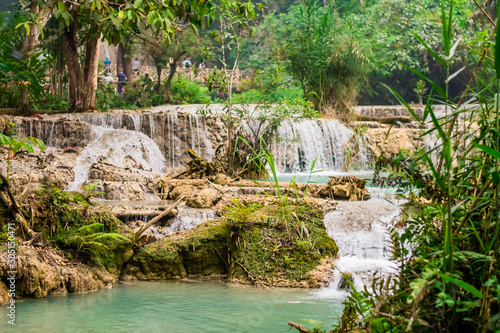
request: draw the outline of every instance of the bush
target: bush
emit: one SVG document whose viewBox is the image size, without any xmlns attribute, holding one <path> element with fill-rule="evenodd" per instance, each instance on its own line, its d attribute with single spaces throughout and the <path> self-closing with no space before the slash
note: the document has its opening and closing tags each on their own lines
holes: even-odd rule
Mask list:
<svg viewBox="0 0 500 333">
<path fill-rule="evenodd" d="M 205 104 L 211 101 L 208 92 L 208 88 L 200 85 L 196 83 L 188 81 L 183 78 L 178 78 L 172 82 L 171 91 L 172 104 Z"/>
</svg>

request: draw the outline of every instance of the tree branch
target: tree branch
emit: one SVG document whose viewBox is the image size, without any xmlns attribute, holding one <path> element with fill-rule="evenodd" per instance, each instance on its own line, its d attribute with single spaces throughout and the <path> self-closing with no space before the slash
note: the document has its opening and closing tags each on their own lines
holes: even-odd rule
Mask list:
<svg viewBox="0 0 500 333">
<path fill-rule="evenodd" d="M 288 325 L 295 328 L 301 333 L 311 333 L 311 331 L 307 329 L 303 326 L 295 323 L 291 321 L 288 321 Z"/>
<path fill-rule="evenodd" d="M 173 209 L 177 207 L 185 197 L 185 195 L 183 195 L 171 206 L 166 210 L 159 215 L 154 218 L 145 225 L 138 231 L 136 232 L 135 237 L 136 242 L 148 228 L 165 216 L 170 213 Z"/>
<path fill-rule="evenodd" d="M 6 177 L 2 174 L 0 174 L 0 179 L 2 182 L 0 185 L 0 202 L 3 203 L 10 212 L 15 220 L 20 223 L 22 231 L 26 234 L 28 238 L 33 238 L 37 233 L 30 228 L 29 228 L 28 224 L 22 213 L 22 212 L 14 197 L 9 183 Z"/>
</svg>

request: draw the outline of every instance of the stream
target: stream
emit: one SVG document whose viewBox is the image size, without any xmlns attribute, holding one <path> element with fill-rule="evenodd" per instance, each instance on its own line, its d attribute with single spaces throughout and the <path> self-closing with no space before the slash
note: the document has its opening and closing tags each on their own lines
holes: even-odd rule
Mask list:
<svg viewBox="0 0 500 333">
<path fill-rule="evenodd" d="M 342 312 L 342 298 L 321 298 L 314 291 L 287 289 L 265 289 L 227 285 L 217 282 L 165 282 L 138 282 L 130 284 L 117 284 L 111 289 L 105 289 L 85 294 L 70 294 L 66 296 L 54 296 L 37 300 L 28 299 L 16 303 L 16 324 L 14 328 L 2 319 L 0 326 L 0 332 L 21 332 L 26 333 L 45 332 L 49 333 L 134 332 L 162 333 L 231 332 L 288 332 L 289 328 L 287 324 L 289 320 L 313 327 L 300 320 L 305 319 L 325 321 L 328 327 Z M 0 310 L 0 317 L 6 318 L 7 310 L 4 305 Z"/>
</svg>

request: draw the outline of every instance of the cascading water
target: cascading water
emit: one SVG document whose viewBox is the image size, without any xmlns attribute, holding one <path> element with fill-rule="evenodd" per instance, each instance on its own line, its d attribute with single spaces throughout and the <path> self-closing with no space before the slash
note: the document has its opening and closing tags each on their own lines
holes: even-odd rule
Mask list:
<svg viewBox="0 0 500 333">
<path fill-rule="evenodd" d="M 76 191 L 80 185 L 88 180 L 89 171 L 92 164 L 97 162 L 98 158 L 104 158 L 107 163 L 120 167 L 129 168 L 137 172 L 142 173 L 147 175 L 151 172 L 162 173 L 165 167 L 165 158 L 154 141 L 142 133 L 134 131 L 106 128 L 98 126 L 92 126 L 95 136 L 94 140 L 89 143 L 76 159 L 76 164 L 73 171 L 75 176 L 74 181 L 69 184 L 68 189 L 71 191 Z"/>
<path fill-rule="evenodd" d="M 310 171 L 313 161 L 316 160 L 314 170 L 333 171 L 344 171 L 344 150 L 346 145 L 353 136 L 355 132 L 336 120 L 320 119 L 318 120 L 305 120 L 298 122 L 293 122 L 285 126 L 281 126 L 278 130 L 278 134 L 280 138 L 279 142 L 274 144 L 273 149 L 276 156 L 276 161 L 277 171 L 281 173 L 287 173 L 306 172 Z M 363 167 L 369 159 L 362 144 L 360 153 L 357 157 L 357 164 Z"/>
<path fill-rule="evenodd" d="M 184 207 L 179 207 L 177 215 L 170 226 L 169 231 L 171 233 L 184 230 L 188 230 L 193 228 L 202 223 L 214 219 L 216 215 L 215 211 L 210 209 L 199 209 Z"/>
<path fill-rule="evenodd" d="M 342 274 L 348 274 L 355 288 L 359 291 L 375 277 L 379 277 L 397 273 L 396 263 L 390 261 L 392 246 L 389 229 L 393 224 L 394 220 L 401 212 L 401 202 L 379 199 L 372 199 L 364 202 L 357 202 L 343 201 L 339 202 L 336 209 L 326 215 L 324 220 L 328 235 L 335 240 L 339 250 L 339 259 L 334 261 L 334 278 L 329 287 L 318 292 L 319 297 L 343 297 L 348 286 Z"/>
<path fill-rule="evenodd" d="M 208 160 L 212 160 L 214 153 L 212 144 L 208 137 L 208 132 L 205 119 L 200 119 L 200 116 L 192 114 L 182 114 L 183 121 L 181 124 L 178 113 L 149 113 L 137 114 L 133 113 L 120 113 L 104 114 L 100 113 L 84 114 L 74 114 L 68 115 L 68 119 L 81 121 L 96 126 L 117 129 L 127 129 L 143 133 L 156 142 L 166 159 L 166 166 L 169 168 L 178 168 L 182 167 L 181 154 L 184 154 L 187 149 L 191 149 L 204 158 Z"/>
</svg>

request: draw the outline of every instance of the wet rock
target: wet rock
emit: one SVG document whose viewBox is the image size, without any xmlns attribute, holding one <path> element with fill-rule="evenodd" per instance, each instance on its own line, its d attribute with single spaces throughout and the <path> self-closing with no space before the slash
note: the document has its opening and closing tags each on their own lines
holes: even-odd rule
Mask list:
<svg viewBox="0 0 500 333">
<path fill-rule="evenodd" d="M 50 186 L 54 185 L 60 188 L 67 188 L 67 185 L 74 179 L 73 170 L 75 162 L 75 154 L 58 151 L 54 152 L 37 152 L 30 154 L 23 152 L 17 154 L 11 159 L 10 177 L 10 181 L 13 187 L 17 189 L 19 193 L 30 194 L 34 194 L 44 185 Z M 3 157 L 0 161 L 0 169 L 5 175 L 7 172 L 7 164 Z"/>
<path fill-rule="evenodd" d="M 239 205 L 237 210 L 242 210 L 230 219 L 217 219 L 203 223 L 193 229 L 179 232 L 139 249 L 130 262 L 125 272 L 128 277 L 143 280 L 174 279 L 189 277 L 214 277 L 227 276 L 230 282 L 251 284 L 262 286 L 297 287 L 314 288 L 326 285 L 332 274 L 332 259 L 336 257 L 337 249 L 335 243 L 327 234 L 322 220 L 323 214 L 316 206 L 294 206 L 290 208 L 299 220 L 289 220 L 290 228 L 299 227 L 307 231 L 307 237 L 301 239 L 299 234 L 287 232 L 287 228 L 276 217 L 283 212 L 277 205 L 261 206 L 245 206 Z"/>
<path fill-rule="evenodd" d="M 196 187 L 192 185 L 182 185 L 174 188 L 170 193 L 170 197 L 172 200 L 176 200 L 182 196 L 183 195 L 187 195 L 185 196 L 190 197 L 193 193 L 195 191 Z"/>
<path fill-rule="evenodd" d="M 10 301 L 9 296 L 9 289 L 8 289 L 6 284 L 2 281 L 0 281 L 0 304 L 5 304 L 9 302 Z"/>
<path fill-rule="evenodd" d="M 41 139 L 47 147 L 56 147 L 60 148 L 71 147 L 82 147 L 89 143 L 95 136 L 90 124 L 83 122 L 71 120 L 67 118 L 58 116 L 51 116 L 43 115 L 43 119 L 23 117 L 0 116 L 0 131 L 4 131 L 4 123 L 11 122 L 17 125 L 15 129 L 22 136 L 31 136 Z"/>
<path fill-rule="evenodd" d="M 353 201 L 362 200 L 366 200 L 370 198 L 370 194 L 366 188 L 366 181 L 360 178 L 352 176 L 344 176 L 340 177 L 330 177 L 329 182 L 325 185 L 325 189 L 327 190 L 330 197 L 341 200 L 348 200 Z"/>
<path fill-rule="evenodd" d="M 42 249 L 19 245 L 17 248 L 17 261 L 16 289 L 18 297 L 27 297 L 42 298 L 50 295 L 80 292 L 93 291 L 115 282 L 115 278 L 111 275 L 95 267 L 91 267 L 78 263 L 74 263 L 65 258 L 55 250 L 50 248 Z M 3 250 L 0 254 L 0 277 L 4 280 L 8 277 L 7 252 Z"/>
</svg>

